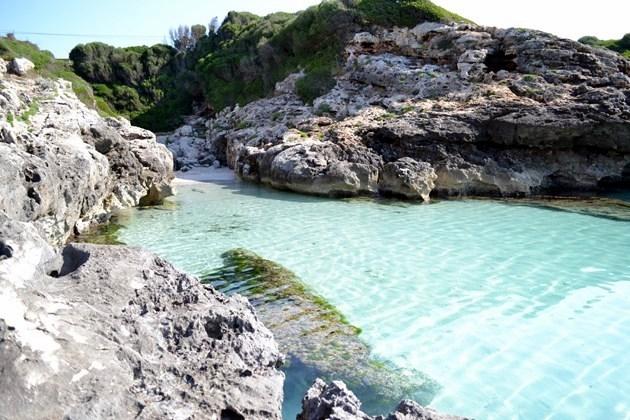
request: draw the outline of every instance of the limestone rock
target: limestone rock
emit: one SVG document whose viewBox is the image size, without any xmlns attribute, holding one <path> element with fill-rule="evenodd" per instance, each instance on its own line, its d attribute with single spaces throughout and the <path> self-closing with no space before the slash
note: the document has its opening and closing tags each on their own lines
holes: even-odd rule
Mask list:
<svg viewBox="0 0 630 420">
<path fill-rule="evenodd" d="M 313 106 L 304 105 L 291 89 L 280 89 L 275 96 L 222 112 L 208 122 L 205 147 L 234 170 L 241 178 L 303 193 L 334 195 L 372 194 L 377 190 L 394 193 L 397 189 L 382 180 L 397 180 L 394 162 L 404 157 L 429 164 L 437 175 L 418 193 L 401 192 L 405 196 L 426 196 L 429 189 L 438 195 L 523 196 L 561 191 L 588 191 L 629 184 L 624 172 L 630 160 L 630 62 L 619 55 L 537 31 L 518 29 L 501 29 L 471 25 L 423 24 L 416 27 L 358 33 L 347 47 L 347 63 L 333 90 L 315 100 Z"/>
<path fill-rule="evenodd" d="M 410 158 L 402 158 L 394 162 L 391 162 L 385 165 L 381 173 L 381 178 L 379 182 L 379 191 L 388 194 L 396 195 L 411 199 L 421 199 L 427 202 L 430 200 L 430 194 L 435 186 L 435 182 L 438 178 L 434 170 L 431 165 L 425 162 L 418 162 Z"/>
<path fill-rule="evenodd" d="M 9 72 L 19 76 L 25 76 L 27 73 L 35 68 L 35 65 L 29 60 L 25 58 L 15 58 L 8 64 L 8 70 Z"/>
<path fill-rule="evenodd" d="M 0 59 L 0 79 L 7 71 L 7 66 L 6 61 L 1 58 Z"/>
<path fill-rule="evenodd" d="M 71 234 L 80 232 L 94 222 L 98 223 L 106 220 L 112 209 L 138 205 L 140 201 L 152 204 L 170 194 L 169 184 L 172 177 L 172 156 L 165 146 L 157 144 L 153 133 L 130 126 L 128 121 L 113 119 L 104 120 L 94 111 L 88 109 L 76 98 L 68 82 L 42 79 L 8 78 L 2 81 L 4 88 L 0 93 L 0 192 L 0 209 L 14 220 L 34 223 L 41 233 L 53 243 L 62 243 Z"/>
<path fill-rule="evenodd" d="M 191 277 L 177 271 L 169 264 L 150 253 L 133 248 L 70 244 L 58 253 L 45 242 L 31 224 L 11 221 L 0 214 L 0 369 L 3 373 L 0 377 L 0 418 L 23 419 L 71 418 L 82 419 L 113 417 L 123 419 L 185 418 L 208 419 L 227 418 L 280 419 L 283 375 L 277 368 L 282 360 L 271 333 L 260 323 L 246 299 L 237 296 L 229 298 Z"/>
<path fill-rule="evenodd" d="M 297 420 L 466 420 L 461 417 L 442 414 L 431 409 L 425 408 L 410 400 L 404 400 L 399 403 L 394 412 L 386 416 L 380 416 L 372 417 L 361 411 L 361 403 L 358 399 L 346 386 L 343 382 L 335 381 L 327 385 L 323 380 L 317 379 L 305 396 L 302 402 L 302 412 L 298 415 Z"/>
<path fill-rule="evenodd" d="M 305 76 L 303 72 L 297 72 L 299 73 L 294 73 L 288 76 L 282 81 L 276 83 L 275 88 L 275 94 L 280 95 L 289 94 L 287 95 L 295 94 L 296 90 L 296 84 L 298 80 Z"/>
<path fill-rule="evenodd" d="M 295 74 L 279 84 L 274 96 L 221 112 L 205 123 L 204 142 L 180 137 L 168 145 L 178 156 L 178 166 L 191 167 L 209 155 L 234 169 L 241 178 L 299 192 L 322 195 L 372 194 L 378 190 L 397 193 L 395 187 L 382 180 L 400 181 L 393 174 L 398 166 L 390 164 L 404 157 L 429 164 L 438 176 L 422 190 L 432 189 L 435 195 L 525 196 L 548 193 L 600 190 L 615 186 L 630 187 L 626 171 L 630 156 L 630 62 L 617 54 L 538 31 L 514 28 L 500 29 L 469 24 L 456 25 L 424 23 L 412 28 L 377 29 L 356 34 L 346 49 L 346 64 L 332 91 L 314 100 L 312 107 L 301 102 L 294 91 Z M 425 193 L 408 193 L 414 189 L 403 191 L 402 196 L 416 197 Z"/>
</svg>

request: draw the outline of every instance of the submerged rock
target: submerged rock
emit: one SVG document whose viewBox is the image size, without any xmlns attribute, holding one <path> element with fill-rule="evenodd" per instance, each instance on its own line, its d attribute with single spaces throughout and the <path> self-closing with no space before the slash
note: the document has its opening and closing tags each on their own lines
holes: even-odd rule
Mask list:
<svg viewBox="0 0 630 420">
<path fill-rule="evenodd" d="M 329 384 L 318 378 L 307 392 L 302 402 L 302 412 L 297 416 L 297 420 L 466 420 L 461 417 L 442 414 L 428 408 L 423 407 L 411 400 L 403 400 L 396 407 L 393 413 L 385 416 L 372 417 L 361 411 L 361 402 L 343 382 L 334 381 Z"/>
<path fill-rule="evenodd" d="M 113 418 L 280 419 L 283 375 L 277 368 L 283 361 L 271 334 L 257 318 L 247 300 L 238 296 L 228 297 L 176 270 L 170 264 L 148 252 L 124 247 L 71 244 L 58 253 L 43 240 L 32 225 L 10 221 L 0 215 L 0 346 L 0 418 L 23 419 L 72 418 L 78 419 Z"/>
<path fill-rule="evenodd" d="M 517 205 L 537 207 L 586 215 L 620 221 L 630 221 L 630 202 L 606 197 L 546 197 L 537 197 L 514 199 L 505 199 L 503 202 L 510 205 Z"/>
<path fill-rule="evenodd" d="M 362 397 L 368 410 L 377 410 L 383 406 L 393 406 L 404 398 L 413 398 L 427 405 L 440 388 L 436 382 L 419 372 L 399 369 L 395 366 L 372 357 L 369 348 L 359 337 L 360 329 L 350 324 L 337 309 L 307 287 L 291 272 L 281 266 L 242 249 L 236 249 L 223 254 L 225 267 L 201 277 L 203 281 L 209 282 L 223 292 L 230 294 L 237 293 L 242 294 L 250 300 L 266 326 L 271 329 L 283 352 L 287 354 L 287 370 L 295 369 L 314 377 L 320 376 L 330 380 L 342 379 Z"/>
</svg>

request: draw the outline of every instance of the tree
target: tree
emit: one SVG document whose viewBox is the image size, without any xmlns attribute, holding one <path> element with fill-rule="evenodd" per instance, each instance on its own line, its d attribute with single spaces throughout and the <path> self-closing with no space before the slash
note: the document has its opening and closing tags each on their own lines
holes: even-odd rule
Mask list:
<svg viewBox="0 0 630 420">
<path fill-rule="evenodd" d="M 190 27 L 185 25 L 180 25 L 178 28 L 169 30 L 169 34 L 172 45 L 179 51 L 186 51 L 191 49 L 195 46 L 195 41 Z"/>
<path fill-rule="evenodd" d="M 206 29 L 205 25 L 201 25 L 197 24 L 191 27 L 191 34 L 195 44 L 199 40 L 206 35 Z"/>
</svg>

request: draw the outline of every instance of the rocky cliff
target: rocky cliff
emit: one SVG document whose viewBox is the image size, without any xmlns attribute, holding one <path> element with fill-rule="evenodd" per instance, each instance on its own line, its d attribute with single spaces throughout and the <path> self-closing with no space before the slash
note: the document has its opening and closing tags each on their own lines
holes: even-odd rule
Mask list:
<svg viewBox="0 0 630 420">
<path fill-rule="evenodd" d="M 104 222 L 112 209 L 159 201 L 171 193 L 169 183 L 172 178 L 172 156 L 166 148 L 156 143 L 155 137 L 151 132 L 134 127 L 122 119 L 103 119 L 95 111 L 87 109 L 72 92 L 69 82 L 35 77 L 20 77 L 6 74 L 0 81 L 0 210 L 12 219 L 25 222 L 32 222 L 44 236 L 54 243 L 62 243 L 69 235 L 83 231 L 93 222 Z"/>
<path fill-rule="evenodd" d="M 190 418 L 203 419 L 280 419 L 284 375 L 277 369 L 283 359 L 270 332 L 261 323 L 245 298 L 229 298 L 179 271 L 152 254 L 137 249 L 76 244 L 62 245 L 70 235 L 80 232 L 94 222 L 103 222 L 115 208 L 155 202 L 169 194 L 173 163 L 170 152 L 156 142 L 153 133 L 130 126 L 125 120 L 103 119 L 80 103 L 65 82 L 37 78 L 27 66 L 23 72 L 0 61 L 0 390 L 0 419 Z M 7 69 L 17 75 L 4 74 Z"/>
<path fill-rule="evenodd" d="M 377 29 L 357 34 L 346 49 L 346 66 L 336 78 L 336 86 L 328 93 L 305 105 L 295 93 L 295 84 L 303 75 L 296 74 L 277 86 L 275 96 L 225 111 L 206 123 L 205 142 L 198 143 L 202 155 L 212 154 L 234 169 L 240 177 L 284 189 L 319 195 L 391 194 L 427 200 L 431 195 L 467 195 L 518 196 L 561 191 L 589 190 L 630 185 L 630 62 L 617 54 L 534 30 L 489 28 L 472 25 L 449 25 L 427 22 L 413 28 Z M 166 140 L 177 145 L 181 136 Z"/>
</svg>

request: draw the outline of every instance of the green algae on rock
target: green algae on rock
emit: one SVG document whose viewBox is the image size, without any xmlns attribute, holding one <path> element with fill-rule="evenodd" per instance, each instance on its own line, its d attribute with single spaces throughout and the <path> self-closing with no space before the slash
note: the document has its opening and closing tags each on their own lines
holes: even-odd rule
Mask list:
<svg viewBox="0 0 630 420">
<path fill-rule="evenodd" d="M 428 404 L 439 389 L 439 384 L 419 372 L 408 372 L 394 365 L 371 356 L 369 347 L 359 336 L 361 330 L 352 324 L 332 305 L 301 282 L 295 274 L 278 264 L 263 258 L 245 249 L 233 249 L 222 254 L 225 266 L 201 276 L 202 281 L 210 283 L 220 291 L 228 294 L 237 293 L 247 296 L 266 326 L 271 329 L 283 352 L 289 356 L 287 370 L 295 369 L 312 371 L 327 380 L 343 380 L 362 400 L 366 409 L 395 405 L 402 398 L 414 398 L 422 404 Z"/>
<path fill-rule="evenodd" d="M 88 243 L 102 245 L 124 245 L 126 244 L 118 239 L 118 234 L 123 225 L 119 224 L 113 221 L 106 224 L 95 226 L 89 229 L 85 232 L 79 235 L 72 236 L 69 242 Z"/>
</svg>

